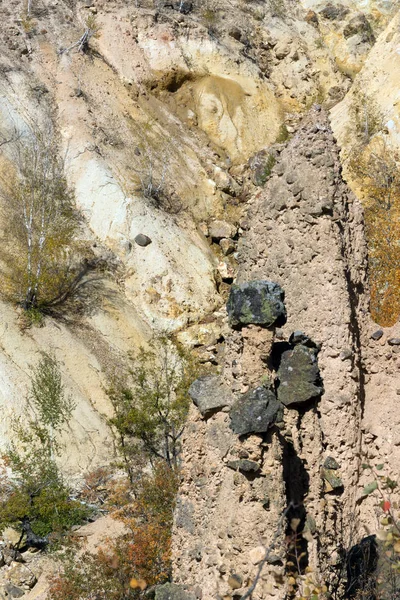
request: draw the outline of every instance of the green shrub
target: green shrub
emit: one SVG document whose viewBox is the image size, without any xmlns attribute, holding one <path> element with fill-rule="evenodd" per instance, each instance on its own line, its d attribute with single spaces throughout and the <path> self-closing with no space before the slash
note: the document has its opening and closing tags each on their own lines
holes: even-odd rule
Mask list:
<svg viewBox="0 0 400 600">
<path fill-rule="evenodd" d="M 165 460 L 170 467 L 177 467 L 180 447 L 180 440 L 190 403 L 187 391 L 190 384 L 193 380 L 193 364 L 180 348 L 176 346 L 166 336 L 151 341 L 148 351 L 141 348 L 134 360 L 134 367 L 128 375 L 126 381 L 114 381 L 108 392 L 116 414 L 110 421 L 116 432 L 120 451 L 131 480 L 133 476 L 132 465 L 136 456 L 145 456 L 151 461 L 155 459 Z"/>
<path fill-rule="evenodd" d="M 15 439 L 2 457 L 5 467 L 11 471 L 10 476 L 4 471 L 0 493 L 0 530 L 10 524 L 22 530 L 27 522 L 35 535 L 44 536 L 54 532 L 64 531 L 86 518 L 92 512 L 85 505 L 71 498 L 71 490 L 64 480 L 55 461 L 55 456 L 60 454 L 61 448 L 55 437 L 70 420 L 74 405 L 71 399 L 65 396 L 57 360 L 44 353 L 33 373 L 29 401 L 35 411 L 34 418 L 27 417 L 16 419 L 13 424 Z"/>
</svg>

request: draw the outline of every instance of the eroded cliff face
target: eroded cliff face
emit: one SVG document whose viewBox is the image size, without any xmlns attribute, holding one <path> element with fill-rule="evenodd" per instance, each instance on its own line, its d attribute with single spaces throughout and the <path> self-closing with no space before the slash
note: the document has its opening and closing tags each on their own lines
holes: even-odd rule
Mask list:
<svg viewBox="0 0 400 600">
<path fill-rule="evenodd" d="M 44 330 L 20 332 L 18 317 L 10 306 L 1 303 L 4 326 L 0 396 L 5 416 L 1 442 L 6 445 L 11 414 L 24 411 L 30 367 L 42 350 L 53 351 L 63 366 L 65 384 L 79 403 L 73 426 L 74 434 L 85 449 L 78 458 L 89 456 L 86 467 L 104 461 L 110 450 L 109 432 L 104 420 L 111 409 L 104 391 L 112 369 L 123 363 L 127 351 L 144 343 L 155 331 L 179 331 L 223 307 L 222 293 L 236 272 L 235 255 L 226 256 L 206 238 L 209 222 L 218 217 L 230 221 L 241 236 L 240 222 L 245 209 L 243 202 L 253 189 L 247 182 L 243 166 L 253 154 L 292 133 L 302 111 L 327 93 L 331 103 L 346 92 L 349 82 L 338 69 L 328 48 L 320 42 L 319 23 L 305 21 L 308 8 L 293 4 L 249 5 L 213 4 L 206 8 L 194 5 L 188 15 L 178 7 L 124 2 L 32 2 L 29 18 L 23 3 L 3 2 L 0 7 L 3 34 L 0 45 L 2 67 L 0 107 L 2 136 L 7 140 L 16 132 L 29 136 L 36 128 L 56 131 L 66 157 L 66 174 L 86 224 L 83 236 L 96 256 L 113 265 L 114 277 L 107 281 L 105 299 L 75 328 L 47 321 Z M 149 177 L 165 191 L 162 204 L 144 197 L 144 187 Z M 83 53 L 76 44 L 93 17 L 97 33 Z M 10 168 L 11 148 L 6 144 L 2 145 L 2 174 Z M 143 248 L 133 241 L 138 234 L 148 235 L 152 243 Z M 79 455 L 70 451 L 67 458 L 73 472 Z M 359 9 L 352 8 L 346 19 Z"/>
<path fill-rule="evenodd" d="M 287 323 L 272 332 L 253 325 L 230 333 L 227 339 L 223 378 L 234 396 L 244 399 L 243 394 L 277 377 L 277 358 L 294 332 L 301 331 L 320 347 L 318 361 L 324 392 L 318 402 L 285 407 L 283 419 L 263 435 L 246 435 L 238 438 L 230 428 L 229 408 L 202 418 L 197 409 L 193 408 L 184 443 L 184 480 L 179 498 L 175 528 L 175 576 L 179 582 L 198 584 L 203 592 L 203 598 L 240 597 L 254 581 L 260 561 L 274 541 L 272 559 L 264 567 L 253 598 L 283 597 L 286 592 L 281 574 L 290 572 L 287 531 L 281 524 L 283 515 L 302 520 L 297 532 L 302 537 L 309 567 L 329 581 L 331 568 L 340 564 L 340 553 L 379 527 L 374 511 L 377 503 L 363 495 L 363 488 L 371 476 L 363 473 L 360 464 L 382 460 L 386 473 L 397 473 L 399 463 L 398 454 L 396 400 L 399 378 L 396 339 L 398 327 L 370 337 L 378 328 L 368 318 L 368 289 L 366 277 L 366 245 L 364 240 L 362 207 L 341 177 L 339 151 L 326 114 L 319 108 L 314 108 L 277 160 L 265 189 L 254 197 L 248 216 L 247 231 L 240 244 L 238 282 L 268 279 L 278 283 L 285 291 Z M 242 458 L 255 462 L 258 468 L 248 471 L 239 463 Z M 297 384 L 297 401 L 301 395 Z"/>
<path fill-rule="evenodd" d="M 395 3 L 344 1 L 340 4 L 322 1 L 212 2 L 182 10 L 177 3 L 33 0 L 30 20 L 22 3 L 4 0 L 0 5 L 3 35 L 0 41 L 0 131 L 5 135 L 53 126 L 66 157 L 66 174 L 85 222 L 83 236 L 95 255 L 112 266 L 101 301 L 77 322 L 60 322 L 47 318 L 44 327 L 21 331 L 19 315 L 12 306 L 0 300 L 0 404 L 3 412 L 0 445 L 7 445 L 12 415 L 24 413 L 32 366 L 43 350 L 53 352 L 60 362 L 66 389 L 77 402 L 63 464 L 72 476 L 112 459 L 114 443 L 105 419 L 112 413 L 105 389 L 114 370 L 126 366 L 128 353 L 160 331 L 175 332 L 184 345 L 200 348 L 200 360 L 222 371 L 206 388 L 214 403 L 212 410 L 192 408 L 183 443 L 183 475 L 174 529 L 174 580 L 193 585 L 204 600 L 240 597 L 254 580 L 266 546 L 274 545 L 271 561 L 264 568 L 253 598 L 284 597 L 287 572 L 286 520 L 300 518 L 299 532 L 308 564 L 323 577 L 338 560 L 340 546 L 347 548 L 376 528 L 373 499 L 361 496 L 367 475 L 359 468 L 366 457 L 396 472 L 400 460 L 397 401 L 400 388 L 398 348 L 399 324 L 371 338 L 377 327 L 369 319 L 366 252 L 361 205 L 342 178 L 338 139 L 344 159 L 352 137 L 351 104 L 358 88 L 373 94 L 387 117 L 387 135 L 397 148 L 396 72 L 398 18 Z M 239 435 L 230 428 L 230 405 L 267 382 L 274 386 L 281 358 L 294 331 L 302 331 L 314 345 L 324 392 L 317 402 L 285 407 L 264 433 Z M 225 303 L 234 279 L 238 283 L 264 279 L 279 283 L 285 293 L 287 323 L 270 329 L 252 325 L 235 330 L 227 324 Z M 98 32 L 83 53 L 73 48 L 94 16 Z M 145 197 L 143 182 L 151 176 L 165 191 L 161 201 Z M 2 148 L 2 174 L 11 155 L 6 143 Z M 142 246 L 134 241 L 140 233 L 152 242 Z M 331 117 L 318 105 L 332 108 Z"/>
</svg>

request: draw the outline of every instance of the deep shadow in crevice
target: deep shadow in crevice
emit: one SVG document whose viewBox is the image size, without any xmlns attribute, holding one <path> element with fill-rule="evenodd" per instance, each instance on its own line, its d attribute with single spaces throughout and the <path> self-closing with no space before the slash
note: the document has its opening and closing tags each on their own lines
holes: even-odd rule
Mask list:
<svg viewBox="0 0 400 600">
<path fill-rule="evenodd" d="M 298 456 L 293 444 L 279 433 L 278 434 L 282 447 L 283 452 L 282 461 L 287 507 L 287 527 L 286 532 L 288 573 L 303 574 L 308 564 L 308 545 L 306 540 L 302 535 L 306 521 L 306 511 L 304 505 L 304 500 L 309 491 L 310 479 L 303 460 Z"/>
</svg>

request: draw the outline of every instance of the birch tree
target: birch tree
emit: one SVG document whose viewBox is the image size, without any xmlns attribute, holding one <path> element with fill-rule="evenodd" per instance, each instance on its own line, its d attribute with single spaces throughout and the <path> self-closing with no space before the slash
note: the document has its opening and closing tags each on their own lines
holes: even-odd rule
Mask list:
<svg viewBox="0 0 400 600">
<path fill-rule="evenodd" d="M 11 172 L 2 174 L 0 182 L 2 201 L 1 215 L 4 229 L 3 240 L 0 250 L 0 260 L 5 272 L 1 292 L 18 303 L 26 311 L 40 310 L 60 295 L 73 276 L 70 267 L 70 257 L 78 224 L 78 219 L 74 207 L 73 196 L 67 185 L 64 172 L 64 161 L 60 158 L 54 137 L 35 134 L 28 138 L 20 138 L 13 143 Z"/>
</svg>

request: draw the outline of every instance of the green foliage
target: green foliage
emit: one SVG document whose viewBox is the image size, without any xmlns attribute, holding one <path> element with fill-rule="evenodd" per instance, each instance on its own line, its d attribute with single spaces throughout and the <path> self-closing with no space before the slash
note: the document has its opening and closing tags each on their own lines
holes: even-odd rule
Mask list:
<svg viewBox="0 0 400 600">
<path fill-rule="evenodd" d="M 134 361 L 134 367 L 130 373 L 127 382 L 116 381 L 107 391 L 115 410 L 115 417 L 110 420 L 116 430 L 120 449 L 131 478 L 132 478 L 131 461 L 142 452 L 151 460 L 158 458 L 166 461 L 170 467 L 178 465 L 179 443 L 189 406 L 188 388 L 193 379 L 193 366 L 187 356 L 165 336 L 151 341 L 148 351 L 141 348 Z"/>
<path fill-rule="evenodd" d="M 55 358 L 43 352 L 42 357 L 38 365 L 33 372 L 30 399 L 38 415 L 38 422 L 48 428 L 50 433 L 61 430 L 64 425 L 70 420 L 75 404 L 70 397 L 66 397 L 58 364 Z"/>
<path fill-rule="evenodd" d="M 267 158 L 263 166 L 263 170 L 262 175 L 260 178 L 263 183 L 265 183 L 271 175 L 272 171 L 273 168 L 276 162 L 276 158 L 273 154 L 269 153 Z"/>
<path fill-rule="evenodd" d="M 354 131 L 359 142 L 363 145 L 368 144 L 372 137 L 381 131 L 384 126 L 384 116 L 380 110 L 375 100 L 359 89 L 355 89 L 352 98 L 352 102 L 349 108 L 349 112 L 352 125 L 352 131 Z"/>
<path fill-rule="evenodd" d="M 22 522 L 27 519 L 32 527 L 34 533 L 41 536 L 54 532 L 63 531 L 80 522 L 89 514 L 88 509 L 78 501 L 70 499 L 70 490 L 63 478 L 54 459 L 54 454 L 60 453 L 60 447 L 54 438 L 54 434 L 61 431 L 64 425 L 68 423 L 74 406 L 70 398 L 65 396 L 58 365 L 55 359 L 44 353 L 33 374 L 29 399 L 36 413 L 33 419 L 28 417 L 16 419 L 14 425 L 15 442 L 11 444 L 8 450 L 2 457 L 5 466 L 11 471 L 11 475 L 3 474 L 0 495 L 0 529 L 9 524 L 21 527 Z"/>
<path fill-rule="evenodd" d="M 279 129 L 279 131 L 276 139 L 276 143 L 283 143 L 288 140 L 289 136 L 289 133 L 287 127 L 285 123 L 282 123 Z"/>
<path fill-rule="evenodd" d="M 66 294 L 77 274 L 72 258 L 77 249 L 75 237 L 79 227 L 79 219 L 75 210 L 73 194 L 68 187 L 64 172 L 64 162 L 59 157 L 58 147 L 53 133 L 36 131 L 31 136 L 10 141 L 13 164 L 5 167 L 0 177 L 0 193 L 3 201 L 0 209 L 6 225 L 0 251 L 0 261 L 3 272 L 2 294 L 8 299 L 17 303 L 36 321 L 38 315 Z"/>
<path fill-rule="evenodd" d="M 53 578 L 50 595 L 51 600 L 78 600 L 94 596 L 99 600 L 127 600 L 142 597 L 142 591 L 150 586 L 167 581 L 171 574 L 171 534 L 175 501 L 179 478 L 177 472 L 169 468 L 165 461 L 158 461 L 151 473 L 145 475 L 135 483 L 135 500 L 113 515 L 125 523 L 128 532 L 113 541 L 109 541 L 95 554 L 84 553 L 80 561 L 76 562 L 76 546 L 72 545 L 61 558 L 62 564 L 62 574 Z"/>
</svg>

